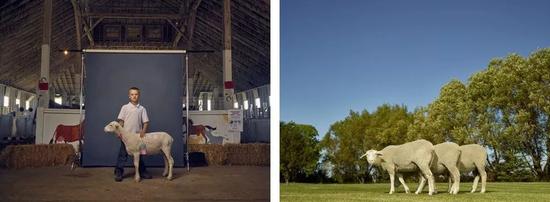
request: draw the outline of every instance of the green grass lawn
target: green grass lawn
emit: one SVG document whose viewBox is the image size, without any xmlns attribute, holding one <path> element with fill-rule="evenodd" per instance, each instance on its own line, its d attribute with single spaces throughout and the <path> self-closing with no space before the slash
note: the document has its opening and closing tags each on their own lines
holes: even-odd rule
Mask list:
<svg viewBox="0 0 550 202">
<path fill-rule="evenodd" d="M 461 183 L 460 187 L 460 191 L 458 195 L 451 195 L 447 193 L 447 183 L 437 183 L 438 193 L 430 197 L 426 191 L 428 186 L 426 185 L 423 193 L 418 195 L 414 194 L 418 184 L 412 182 L 408 184 L 412 194 L 406 194 L 402 185 L 396 189 L 397 193 L 389 195 L 389 183 L 367 184 L 311 184 L 293 183 L 280 185 L 280 201 L 313 201 L 317 202 L 322 201 L 476 201 L 546 201 L 550 202 L 550 183 L 546 182 L 527 183 L 519 182 L 504 183 L 496 182 L 487 182 L 486 193 L 483 194 L 479 193 L 481 183 L 478 186 L 478 192 L 470 193 L 472 182 Z"/>
</svg>

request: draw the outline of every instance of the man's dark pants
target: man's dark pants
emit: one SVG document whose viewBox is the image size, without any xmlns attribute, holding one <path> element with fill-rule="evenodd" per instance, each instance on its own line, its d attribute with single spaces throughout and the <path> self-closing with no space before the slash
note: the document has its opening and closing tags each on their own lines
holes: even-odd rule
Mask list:
<svg viewBox="0 0 550 202">
<path fill-rule="evenodd" d="M 115 169 L 115 175 L 117 172 L 117 170 L 122 174 L 124 170 L 124 166 L 128 158 L 128 154 L 124 143 L 121 139 L 121 144 L 117 160 L 117 163 Z M 139 169 L 140 174 L 144 172 L 147 172 L 146 169 L 143 159 L 143 156 L 141 155 L 140 154 Z M 132 160 L 132 165 L 133 163 L 133 158 Z"/>
</svg>

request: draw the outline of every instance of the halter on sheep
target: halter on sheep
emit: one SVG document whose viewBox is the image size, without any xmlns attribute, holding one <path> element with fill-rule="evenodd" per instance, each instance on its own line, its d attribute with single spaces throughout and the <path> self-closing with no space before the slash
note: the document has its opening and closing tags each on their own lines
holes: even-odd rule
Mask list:
<svg viewBox="0 0 550 202">
<path fill-rule="evenodd" d="M 166 176 L 168 180 L 172 180 L 172 170 L 174 162 L 171 153 L 171 147 L 173 142 L 173 138 L 169 134 L 165 132 L 158 132 L 146 133 L 145 137 L 140 138 L 139 134 L 133 133 L 125 130 L 118 122 L 114 121 L 105 126 L 104 131 L 107 132 L 112 132 L 120 136 L 126 147 L 126 149 L 129 155 L 133 156 L 134 160 L 135 172 L 135 178 L 136 182 L 140 182 L 139 167 L 139 158 L 140 154 L 139 145 L 143 142 L 146 146 L 146 150 L 148 155 L 162 153 L 164 158 L 165 168 L 162 176 Z"/>
</svg>

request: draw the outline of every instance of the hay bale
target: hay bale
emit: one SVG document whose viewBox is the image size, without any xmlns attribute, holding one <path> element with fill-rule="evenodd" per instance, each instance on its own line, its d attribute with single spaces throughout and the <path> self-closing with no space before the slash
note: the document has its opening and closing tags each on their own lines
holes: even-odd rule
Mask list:
<svg viewBox="0 0 550 202">
<path fill-rule="evenodd" d="M 224 145 L 216 144 L 190 144 L 188 148 L 189 152 L 201 152 L 205 154 L 207 161 L 208 165 L 241 165 L 262 166 L 266 166 L 270 165 L 270 150 L 269 144 L 228 144 Z"/>
<path fill-rule="evenodd" d="M 5 166 L 11 169 L 15 169 L 31 167 L 45 167 L 63 165 L 67 165 L 73 162 L 75 155 L 75 151 L 70 144 L 41 144 L 39 145 L 10 145 L 6 147 L 0 156 L 0 161 L 4 162 Z"/>
<path fill-rule="evenodd" d="M 209 165 L 224 165 L 226 161 L 227 158 L 224 150 L 223 145 L 217 144 L 190 144 L 188 150 L 189 148 L 189 152 L 201 152 L 205 154 L 208 166 Z"/>
<path fill-rule="evenodd" d="M 270 149 L 269 144 L 229 144 L 225 145 L 226 150 L 227 160 L 231 165 L 239 165 L 260 166 L 266 166 L 270 165 Z"/>
</svg>

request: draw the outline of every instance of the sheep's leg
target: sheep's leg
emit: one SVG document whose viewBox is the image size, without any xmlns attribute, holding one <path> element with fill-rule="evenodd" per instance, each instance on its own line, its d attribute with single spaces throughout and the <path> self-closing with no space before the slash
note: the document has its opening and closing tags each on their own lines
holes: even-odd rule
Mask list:
<svg viewBox="0 0 550 202">
<path fill-rule="evenodd" d="M 395 174 L 393 173 L 388 174 L 390 175 L 390 190 L 389 194 L 393 194 L 395 190 L 394 184 L 395 178 Z"/>
<path fill-rule="evenodd" d="M 422 174 L 419 174 L 420 182 L 416 192 L 414 193 L 417 194 L 421 193 L 425 185 L 426 180 Z"/>
<path fill-rule="evenodd" d="M 460 187 L 460 172 L 457 167 L 451 167 L 449 168 L 450 174 L 449 180 L 452 178 L 453 183 L 451 189 L 451 194 L 458 194 Z M 450 182 L 452 181 L 448 181 Z"/>
<path fill-rule="evenodd" d="M 171 155 L 172 154 L 167 155 L 169 156 L 169 160 L 168 158 L 169 164 L 169 173 L 167 177 L 168 180 L 172 180 L 173 178 L 172 171 L 173 173 L 173 167 L 174 161 Z"/>
<path fill-rule="evenodd" d="M 138 153 L 134 153 L 133 155 L 134 159 L 135 173 L 135 181 L 138 182 L 140 181 L 139 168 L 140 154 Z"/>
<path fill-rule="evenodd" d="M 163 152 L 162 151 L 163 155 L 164 165 L 164 170 L 162 176 L 165 177 L 168 175 L 168 167 L 169 165 L 167 157 L 165 153 Z"/>
<path fill-rule="evenodd" d="M 165 146 L 162 150 L 168 163 L 168 174 L 167 178 L 168 180 L 172 180 L 173 174 L 172 176 L 172 172 L 174 161 L 171 155 L 170 150 L 170 146 Z"/>
<path fill-rule="evenodd" d="M 452 176 L 450 175 L 446 176 L 448 177 L 448 191 L 451 195 L 452 191 L 452 186 L 451 188 L 452 180 Z"/>
<path fill-rule="evenodd" d="M 431 171 L 429 166 L 427 165 L 423 165 L 418 167 L 420 168 L 420 169 L 426 178 L 428 182 L 429 191 L 429 195 L 431 195 L 433 194 L 435 189 L 434 184 L 434 177 Z"/>
<path fill-rule="evenodd" d="M 474 193 L 476 191 L 477 187 L 477 186 L 479 179 L 480 176 L 478 175 L 476 175 L 473 182 L 471 193 Z"/>
<path fill-rule="evenodd" d="M 485 193 L 486 180 L 487 176 L 486 172 L 483 165 L 485 164 L 483 163 L 476 163 L 476 165 L 478 172 L 481 177 L 481 189 L 480 193 Z"/>
<path fill-rule="evenodd" d="M 480 193 L 485 193 L 486 191 L 486 180 L 487 176 L 485 172 L 484 171 L 481 175 L 481 189 Z"/>
<path fill-rule="evenodd" d="M 435 186 L 435 180 L 434 176 L 430 170 L 428 168 L 427 175 L 426 173 L 428 180 L 428 186 L 429 186 L 431 181 L 432 185 L 432 193 L 427 193 L 430 195 L 435 194 L 433 193 L 437 194 L 437 190 Z"/>
<path fill-rule="evenodd" d="M 406 193 L 410 193 L 409 187 L 407 186 L 403 178 L 403 175 L 401 174 L 397 174 L 398 178 L 400 182 L 404 187 Z"/>
</svg>

